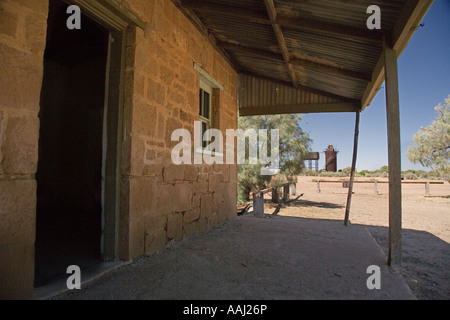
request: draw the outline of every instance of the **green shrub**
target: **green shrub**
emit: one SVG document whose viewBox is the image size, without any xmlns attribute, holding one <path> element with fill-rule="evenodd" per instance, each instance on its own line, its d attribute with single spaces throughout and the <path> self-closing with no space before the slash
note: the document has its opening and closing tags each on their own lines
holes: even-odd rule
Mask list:
<svg viewBox="0 0 450 320">
<path fill-rule="evenodd" d="M 405 174 L 404 177 L 407 180 L 418 180 L 418 176 L 414 173 L 413 172 L 409 172 Z"/>
<path fill-rule="evenodd" d="M 309 169 L 310 170 L 306 170 L 303 174 L 306 176 L 318 176 L 318 174 L 315 170 Z"/>
<path fill-rule="evenodd" d="M 427 173 L 421 173 L 419 176 L 420 179 L 429 179 L 429 174 Z"/>
</svg>

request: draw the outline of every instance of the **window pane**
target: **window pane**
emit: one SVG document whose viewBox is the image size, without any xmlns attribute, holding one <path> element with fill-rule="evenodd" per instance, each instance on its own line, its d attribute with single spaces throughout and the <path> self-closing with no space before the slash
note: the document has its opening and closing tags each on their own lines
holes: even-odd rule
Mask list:
<svg viewBox="0 0 450 320">
<path fill-rule="evenodd" d="M 204 105 L 203 116 L 208 119 L 210 118 L 209 110 L 210 106 L 210 95 L 209 93 L 205 91 L 204 94 Z"/>
<path fill-rule="evenodd" d="M 203 91 L 201 88 L 199 91 L 199 115 L 202 115 L 202 107 Z"/>
<path fill-rule="evenodd" d="M 209 140 L 208 137 L 204 137 L 206 138 L 204 139 L 203 140 L 204 134 L 208 129 L 208 127 L 207 123 L 202 121 L 202 128 L 201 132 L 202 140 L 202 147 L 204 148 L 209 144 Z"/>
</svg>

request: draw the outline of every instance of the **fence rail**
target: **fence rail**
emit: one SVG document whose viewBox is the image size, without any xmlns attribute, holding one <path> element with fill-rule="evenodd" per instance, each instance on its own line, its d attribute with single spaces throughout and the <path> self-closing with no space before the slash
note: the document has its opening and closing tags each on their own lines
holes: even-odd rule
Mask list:
<svg viewBox="0 0 450 320">
<path fill-rule="evenodd" d="M 425 186 L 425 195 L 429 196 L 430 194 L 430 185 L 433 184 L 444 184 L 444 181 L 402 181 L 402 184 L 424 184 Z M 320 187 L 320 183 L 342 183 L 344 188 L 345 187 L 349 187 L 348 186 L 350 182 L 349 180 L 329 180 L 313 179 L 312 181 L 317 183 L 317 192 L 320 193 L 321 191 Z M 378 193 L 378 183 L 389 183 L 389 181 L 383 180 L 356 180 L 352 183 L 373 183 L 374 185 L 374 193 Z"/>
</svg>

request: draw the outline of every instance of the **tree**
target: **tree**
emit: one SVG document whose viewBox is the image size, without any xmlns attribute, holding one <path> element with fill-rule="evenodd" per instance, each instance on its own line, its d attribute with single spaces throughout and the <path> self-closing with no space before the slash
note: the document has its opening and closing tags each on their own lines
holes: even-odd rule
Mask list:
<svg viewBox="0 0 450 320">
<path fill-rule="evenodd" d="M 249 194 L 254 191 L 274 186 L 294 175 L 300 174 L 304 166 L 303 160 L 310 150 L 310 145 L 311 141 L 307 134 L 300 128 L 301 115 L 288 114 L 286 115 L 274 115 L 239 117 L 238 124 L 239 129 L 245 130 L 250 129 L 266 129 L 270 132 L 271 129 L 279 129 L 279 149 L 280 171 L 276 179 L 272 176 L 268 175 L 262 175 L 261 170 L 265 165 L 258 161 L 257 164 L 249 164 L 248 161 L 244 164 L 238 164 L 238 202 L 242 203 L 249 200 Z M 269 135 L 267 144 L 271 146 L 271 135 Z M 248 159 L 248 152 L 246 152 L 246 159 Z M 272 149 L 268 148 L 269 152 Z"/>
<path fill-rule="evenodd" d="M 414 163 L 419 163 L 424 166 L 442 170 L 447 173 L 450 169 L 450 94 L 446 100 L 445 98 L 445 105 L 439 104 L 435 108 L 438 114 L 435 120 L 430 125 L 424 128 L 422 126 L 413 138 L 415 145 L 408 149 L 407 155 L 410 161 Z"/>
</svg>

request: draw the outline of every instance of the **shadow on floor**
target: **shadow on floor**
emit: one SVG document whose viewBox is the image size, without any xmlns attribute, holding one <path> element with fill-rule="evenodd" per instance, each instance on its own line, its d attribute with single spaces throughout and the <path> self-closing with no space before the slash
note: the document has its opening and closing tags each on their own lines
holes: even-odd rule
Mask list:
<svg viewBox="0 0 450 320">
<path fill-rule="evenodd" d="M 293 201 L 288 204 L 289 207 L 316 207 L 320 208 L 337 209 L 346 208 L 343 206 L 338 204 L 326 202 L 322 202 L 312 201 L 299 199 L 294 201 Z M 266 201 L 266 203 L 270 208 L 274 207 L 273 208 L 277 207 L 278 204 L 270 201 Z"/>
<path fill-rule="evenodd" d="M 400 270 L 404 279 L 418 299 L 425 300 L 450 299 L 450 244 L 430 233 L 425 231 L 406 229 L 402 229 L 402 265 Z M 377 226 L 366 226 L 366 227 L 386 255 L 388 251 L 388 228 Z"/>
<path fill-rule="evenodd" d="M 177 243 L 171 243 L 158 253 L 147 257 L 142 257 L 127 265 L 109 273 L 79 290 L 68 292 L 54 298 L 59 299 L 209 299 L 228 300 L 271 299 L 282 300 L 315 299 L 414 299 L 411 291 L 399 275 L 386 266 L 386 258 L 379 247 L 369 233 L 365 226 L 357 225 L 344 226 L 341 221 L 279 216 L 263 219 L 258 219 L 251 215 L 234 218 L 213 229 Z M 383 282 L 381 290 L 369 290 L 366 285 L 367 277 L 366 269 L 371 265 L 380 265 Z"/>
</svg>

